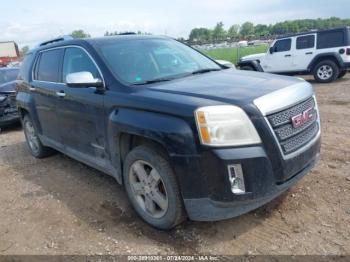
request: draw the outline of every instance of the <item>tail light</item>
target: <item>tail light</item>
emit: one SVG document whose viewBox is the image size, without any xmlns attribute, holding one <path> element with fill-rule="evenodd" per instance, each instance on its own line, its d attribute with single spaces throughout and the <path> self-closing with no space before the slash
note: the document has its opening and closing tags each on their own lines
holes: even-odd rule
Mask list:
<svg viewBox="0 0 350 262">
<path fill-rule="evenodd" d="M 349 55 L 350 55 L 350 48 L 347 48 L 346 54 Z"/>
</svg>

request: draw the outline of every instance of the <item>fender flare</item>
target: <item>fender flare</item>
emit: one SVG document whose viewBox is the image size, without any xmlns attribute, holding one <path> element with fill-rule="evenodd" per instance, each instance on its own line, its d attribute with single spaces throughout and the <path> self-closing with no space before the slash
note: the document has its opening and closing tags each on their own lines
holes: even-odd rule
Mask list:
<svg viewBox="0 0 350 262">
<path fill-rule="evenodd" d="M 309 64 L 307 68 L 309 72 L 312 72 L 317 63 L 321 60 L 326 59 L 335 59 L 338 64 L 340 69 L 343 67 L 344 63 L 339 53 L 335 52 L 328 52 L 330 53 L 325 53 L 319 54 L 314 57 Z"/>
<path fill-rule="evenodd" d="M 170 158 L 178 156 L 188 156 L 197 154 L 197 149 L 193 132 L 189 124 L 184 120 L 175 116 L 168 115 L 147 111 L 142 111 L 134 109 L 122 108 L 113 111 L 109 114 L 107 126 L 107 132 L 108 142 L 110 146 L 110 153 L 112 165 L 117 170 L 116 178 L 119 183 L 122 183 L 122 167 L 121 136 L 124 134 L 141 137 L 155 142 L 161 145 L 167 152 Z"/>
<path fill-rule="evenodd" d="M 239 67 L 248 66 L 249 66 L 253 67 L 255 71 L 261 72 L 265 72 L 264 71 L 260 64 L 260 61 L 256 60 L 251 60 L 247 61 L 241 61 L 238 63 Z"/>
</svg>

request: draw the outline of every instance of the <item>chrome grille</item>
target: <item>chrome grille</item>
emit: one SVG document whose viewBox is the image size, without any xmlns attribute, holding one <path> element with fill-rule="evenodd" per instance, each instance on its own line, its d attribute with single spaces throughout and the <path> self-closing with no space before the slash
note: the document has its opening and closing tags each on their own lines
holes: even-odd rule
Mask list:
<svg viewBox="0 0 350 262">
<path fill-rule="evenodd" d="M 313 96 L 305 101 L 294 106 L 273 114 L 266 116 L 277 138 L 283 152 L 286 155 L 294 152 L 301 148 L 309 142 L 316 136 L 318 132 L 320 127 L 318 121 L 318 114 L 315 101 Z M 312 117 L 309 121 L 297 128 L 293 127 L 292 120 L 293 117 L 302 113 L 309 108 L 313 109 L 312 113 Z"/>
</svg>

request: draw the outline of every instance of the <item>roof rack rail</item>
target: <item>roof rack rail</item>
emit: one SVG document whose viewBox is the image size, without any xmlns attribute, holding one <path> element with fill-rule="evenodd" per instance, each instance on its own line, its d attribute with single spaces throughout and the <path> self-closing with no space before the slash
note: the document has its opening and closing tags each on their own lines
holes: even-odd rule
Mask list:
<svg viewBox="0 0 350 262">
<path fill-rule="evenodd" d="M 48 41 L 43 42 L 39 44 L 39 47 L 44 46 L 50 44 L 56 43 L 62 41 L 72 40 L 75 39 L 71 36 L 67 35 L 66 36 L 62 36 L 54 39 L 52 39 Z"/>
</svg>

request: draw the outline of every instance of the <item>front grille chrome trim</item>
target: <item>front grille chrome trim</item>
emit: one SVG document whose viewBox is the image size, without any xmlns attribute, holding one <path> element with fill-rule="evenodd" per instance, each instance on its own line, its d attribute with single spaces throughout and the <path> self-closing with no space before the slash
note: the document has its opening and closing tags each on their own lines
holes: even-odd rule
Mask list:
<svg viewBox="0 0 350 262">
<path fill-rule="evenodd" d="M 315 105 L 315 109 L 317 113 L 317 122 L 319 130 L 318 131 L 315 137 L 302 147 L 295 151 L 291 153 L 287 154 L 284 153 L 278 138 L 272 126 L 269 121 L 268 117 L 264 116 L 265 121 L 269 128 L 271 133 L 273 136 L 282 156 L 284 160 L 287 160 L 295 157 L 301 154 L 306 151 L 313 146 L 320 137 L 321 135 L 321 126 L 319 110 L 316 98 L 314 94 L 312 96 L 313 100 L 314 98 Z M 286 109 L 286 108 L 279 110 L 282 111 Z M 299 99 L 299 103 L 301 102 Z M 306 98 L 307 99 L 311 97 Z M 277 111 L 273 112 L 276 113 L 276 112 Z"/>
</svg>

